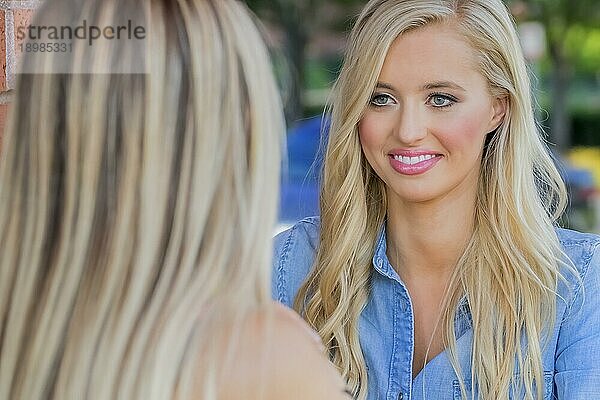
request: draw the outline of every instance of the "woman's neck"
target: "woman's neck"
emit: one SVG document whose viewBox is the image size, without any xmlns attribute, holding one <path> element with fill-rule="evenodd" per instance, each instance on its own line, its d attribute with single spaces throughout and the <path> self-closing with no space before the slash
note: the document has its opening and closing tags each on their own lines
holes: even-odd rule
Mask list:
<svg viewBox="0 0 600 400">
<path fill-rule="evenodd" d="M 393 198 L 388 198 L 387 231 L 387 254 L 390 261 L 403 280 L 440 279 L 444 281 L 448 279 L 469 241 L 473 231 L 476 194 L 461 193 L 453 199 L 447 197 L 439 201 L 424 203 L 409 203 Z"/>
</svg>

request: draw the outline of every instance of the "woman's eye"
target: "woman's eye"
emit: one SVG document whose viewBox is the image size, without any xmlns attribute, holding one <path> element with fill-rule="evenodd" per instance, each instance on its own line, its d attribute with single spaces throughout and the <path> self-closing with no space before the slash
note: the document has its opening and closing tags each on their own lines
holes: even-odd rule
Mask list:
<svg viewBox="0 0 600 400">
<path fill-rule="evenodd" d="M 372 104 L 379 107 L 388 105 L 393 103 L 393 99 L 388 95 L 384 94 L 378 94 L 373 96 L 371 100 L 371 104 Z"/>
<path fill-rule="evenodd" d="M 441 108 L 450 106 L 455 103 L 456 100 L 445 95 L 432 95 L 430 98 L 430 104 L 434 106 L 435 107 Z"/>
</svg>

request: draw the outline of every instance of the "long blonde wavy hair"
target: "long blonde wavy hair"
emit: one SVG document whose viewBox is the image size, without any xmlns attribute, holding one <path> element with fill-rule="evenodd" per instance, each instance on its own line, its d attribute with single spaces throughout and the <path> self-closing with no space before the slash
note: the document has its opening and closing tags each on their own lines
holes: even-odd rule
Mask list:
<svg viewBox="0 0 600 400">
<path fill-rule="evenodd" d="M 386 212 L 386 188 L 362 154 L 357 127 L 372 95 L 386 55 L 393 41 L 405 32 L 430 24 L 446 22 L 454 24 L 473 49 L 492 96 L 506 99 L 507 109 L 503 124 L 488 137 L 478 187 L 474 232 L 456 267 L 447 292 L 441 324 L 454 368 L 462 376 L 457 359 L 454 319 L 460 299 L 465 296 L 470 308 L 474 332 L 471 376 L 483 399 L 507 399 L 512 386 L 522 390 L 526 399 L 541 399 L 544 381 L 541 356 L 545 329 L 554 326 L 557 282 L 562 279 L 563 256 L 554 224 L 566 205 L 565 187 L 534 121 L 528 73 L 513 22 L 505 5 L 499 0 L 371 0 L 365 7 L 352 30 L 341 74 L 336 83 L 331 108 L 331 128 L 325 158 L 321 194 L 321 231 L 315 266 L 295 298 L 295 307 L 318 332 L 328 347 L 331 357 L 359 399 L 367 397 L 367 374 L 359 339 L 359 317 L 368 298 L 376 239 L 384 224 Z M 462 383 L 462 396 L 467 396 Z"/>
<path fill-rule="evenodd" d="M 114 59 L 147 63 L 147 74 L 55 74 L 56 54 L 25 55 L 25 67 L 35 63 L 40 73 L 19 76 L 0 166 L 0 399 L 132 399 L 217 398 L 219 375 L 226 366 L 219 342 L 225 328 L 236 333 L 236 323 L 271 300 L 269 286 L 272 230 L 275 221 L 283 123 L 279 97 L 264 44 L 245 6 L 234 0 L 46 0 L 34 22 L 42 26 L 47 15 L 69 14 L 98 26 L 112 26 L 127 10 L 137 13 L 146 26 L 145 60 L 138 60 L 131 40 L 97 41 L 90 47 L 85 40 L 73 41 L 72 63 L 88 58 L 109 68 Z"/>
</svg>

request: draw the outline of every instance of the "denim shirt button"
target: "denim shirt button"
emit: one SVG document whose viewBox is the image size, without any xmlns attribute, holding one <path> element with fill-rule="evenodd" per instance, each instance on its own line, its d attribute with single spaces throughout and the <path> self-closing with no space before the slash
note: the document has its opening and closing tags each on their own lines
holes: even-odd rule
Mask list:
<svg viewBox="0 0 600 400">
<path fill-rule="evenodd" d="M 403 398 L 403 394 L 401 391 L 398 396 L 398 400 L 402 400 Z"/>
</svg>

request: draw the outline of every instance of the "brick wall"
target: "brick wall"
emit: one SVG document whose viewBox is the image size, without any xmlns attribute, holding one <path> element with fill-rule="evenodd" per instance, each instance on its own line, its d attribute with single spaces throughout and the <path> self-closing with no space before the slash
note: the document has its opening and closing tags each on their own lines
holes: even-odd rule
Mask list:
<svg viewBox="0 0 600 400">
<path fill-rule="evenodd" d="M 16 27 L 23 26 L 27 26 L 30 22 L 35 9 L 39 6 L 40 1 L 0 0 L 0 141 L 4 128 L 7 111 L 11 96 L 11 92 L 14 87 L 14 76 L 18 60 L 18 54 L 17 50 L 21 42 L 16 38 Z"/>
</svg>

